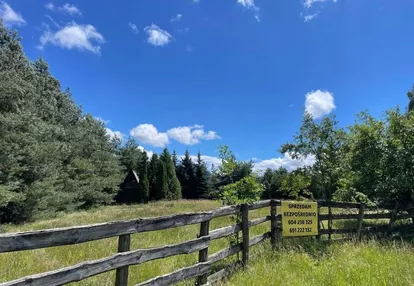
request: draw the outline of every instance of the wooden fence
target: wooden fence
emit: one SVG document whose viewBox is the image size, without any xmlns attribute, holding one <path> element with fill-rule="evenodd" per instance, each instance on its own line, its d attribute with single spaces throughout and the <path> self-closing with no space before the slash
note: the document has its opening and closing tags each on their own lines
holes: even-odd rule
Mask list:
<svg viewBox="0 0 414 286">
<path fill-rule="evenodd" d="M 183 268 L 169 274 L 163 275 L 141 283 L 136 286 L 153 285 L 169 285 L 190 278 L 197 278 L 197 285 L 211 284 L 226 276 L 228 272 L 228 267 L 210 275 L 213 264 L 237 253 L 242 252 L 242 265 L 247 266 L 249 259 L 249 248 L 270 238 L 272 246 L 276 246 L 281 236 L 281 215 L 277 213 L 277 207 L 282 203 L 278 200 L 267 200 L 245 205 L 226 206 L 208 212 L 180 214 L 153 218 L 146 218 L 81 226 L 15 233 L 0 234 L 0 253 L 76 244 L 118 236 L 118 253 L 111 256 L 96 260 L 83 262 L 75 265 L 43 273 L 28 276 L 0 284 L 0 286 L 33 285 L 60 285 L 72 282 L 80 281 L 89 277 L 116 269 L 116 286 L 126 286 L 128 282 L 128 267 L 150 261 L 167 257 L 198 252 L 199 256 L 198 263 L 192 266 Z M 321 207 L 329 207 L 328 214 L 319 214 L 320 227 L 318 239 L 323 235 L 327 235 L 330 239 L 332 234 L 353 234 L 359 238 L 365 233 L 394 231 L 396 220 L 414 217 L 414 213 L 405 212 L 401 215 L 396 207 L 392 212 L 382 213 L 371 213 L 365 212 L 365 205 L 356 203 L 318 202 L 318 213 Z M 130 250 L 130 244 L 131 234 L 160 230 L 184 226 L 194 224 L 200 224 L 200 232 L 196 239 L 176 244 L 146 249 Z M 230 236 L 242 232 L 241 243 L 230 246 L 216 253 L 209 255 L 209 245 L 212 240 Z M 210 230 L 210 221 L 214 218 L 241 213 L 241 223 L 217 229 Z M 357 220 L 355 228 L 347 229 L 332 229 L 332 220 L 353 219 Z M 390 219 L 389 224 L 382 228 L 363 228 L 363 219 Z M 249 228 L 266 222 L 270 220 L 270 231 L 250 238 Z M 255 219 L 249 220 L 249 211 L 269 207 L 269 215 Z M 359 209 L 358 213 L 354 212 L 346 214 L 332 214 L 331 208 Z M 321 222 L 328 220 L 328 229 L 324 229 Z"/>
</svg>

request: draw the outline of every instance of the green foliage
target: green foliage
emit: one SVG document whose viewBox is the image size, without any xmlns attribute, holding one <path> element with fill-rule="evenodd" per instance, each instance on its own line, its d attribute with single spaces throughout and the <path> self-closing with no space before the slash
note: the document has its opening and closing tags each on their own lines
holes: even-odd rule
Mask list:
<svg viewBox="0 0 414 286">
<path fill-rule="evenodd" d="M 178 173 L 177 177 L 178 177 L 182 187 L 182 196 L 187 199 L 194 199 L 197 197 L 196 194 L 196 184 L 197 186 L 195 171 L 195 167 L 188 150 L 186 150 L 185 153 L 184 157 L 182 159 L 178 168 Z"/>
<path fill-rule="evenodd" d="M 157 154 L 153 153 L 148 165 L 148 171 L 149 191 L 149 200 L 154 200 L 158 191 L 157 190 L 157 177 L 158 163 L 159 159 Z"/>
<path fill-rule="evenodd" d="M 282 183 L 284 179 L 288 174 L 288 171 L 284 168 L 280 167 L 279 169 L 275 170 L 269 169 L 271 168 L 266 169 L 263 175 L 260 179 L 260 180 L 263 185 L 264 190 L 262 196 L 263 199 L 268 199 L 272 198 L 275 199 L 279 199 L 283 198 L 285 194 L 282 190 Z"/>
<path fill-rule="evenodd" d="M 237 204 L 248 203 L 256 201 L 260 198 L 263 190 L 263 186 L 259 183 L 257 177 L 250 174 L 236 181 L 230 183 L 221 187 L 221 192 L 219 195 L 220 200 L 225 204 L 229 205 L 233 204 Z M 235 157 L 231 151 L 227 146 L 219 146 L 219 156 L 222 160 L 222 164 L 219 168 L 220 175 L 230 177 L 232 180 L 234 177 L 234 173 L 238 165 L 239 165 Z"/>
<path fill-rule="evenodd" d="M 139 175 L 139 201 L 142 202 L 147 202 L 148 200 L 149 194 L 149 190 L 148 169 L 148 157 L 146 152 L 142 152 L 141 156 L 140 156 L 138 165 Z"/>
<path fill-rule="evenodd" d="M 298 169 L 288 174 L 284 177 L 281 186 L 282 191 L 283 189 L 283 197 L 285 197 L 297 199 L 301 197 L 312 198 L 312 194 L 309 189 L 311 185 L 311 176 L 309 172 L 305 169 Z"/>
<path fill-rule="evenodd" d="M 155 185 L 155 189 L 153 189 L 154 194 L 154 199 L 157 200 L 165 199 L 167 195 L 168 191 L 168 182 L 167 169 L 163 160 L 158 160 L 157 165 L 156 178 Z"/>
<path fill-rule="evenodd" d="M 208 195 L 210 191 L 210 186 L 208 180 L 208 173 L 207 168 L 205 164 L 201 158 L 201 156 L 200 152 L 198 152 L 197 157 L 197 162 L 195 168 L 196 188 L 195 193 L 196 193 L 195 197 L 198 198 L 206 198 Z"/>
<path fill-rule="evenodd" d="M 94 205 L 110 203 L 117 191 L 121 176 L 120 168 L 111 143 L 102 124 L 90 115 L 82 113 L 81 109 L 72 101 L 70 90 L 62 91 L 58 80 L 51 76 L 47 63 L 42 58 L 33 63 L 25 57 L 17 33 L 8 31 L 0 23 L 0 192 L 0 222 L 21 222 L 35 217 L 60 211 L 69 211 Z"/>
<path fill-rule="evenodd" d="M 176 172 L 174 163 L 170 154 L 167 148 L 165 148 L 160 156 L 160 160 L 164 162 L 166 170 L 168 187 L 165 196 L 166 199 L 171 200 L 179 199 L 182 197 L 181 190 L 181 186 L 176 175 Z"/>
</svg>

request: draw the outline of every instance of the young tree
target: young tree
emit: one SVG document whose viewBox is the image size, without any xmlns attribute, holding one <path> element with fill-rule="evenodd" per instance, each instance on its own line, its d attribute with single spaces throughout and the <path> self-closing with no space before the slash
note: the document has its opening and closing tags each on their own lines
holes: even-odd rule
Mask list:
<svg viewBox="0 0 414 286">
<path fill-rule="evenodd" d="M 139 150 L 139 146 L 134 139 L 130 137 L 127 140 L 123 146 L 121 146 L 120 151 L 119 160 L 121 164 L 125 169 L 125 172 L 129 172 L 131 170 L 137 171 L 137 173 L 139 168 L 138 164 L 140 160 L 140 158 L 142 154 L 141 150 Z"/>
</svg>

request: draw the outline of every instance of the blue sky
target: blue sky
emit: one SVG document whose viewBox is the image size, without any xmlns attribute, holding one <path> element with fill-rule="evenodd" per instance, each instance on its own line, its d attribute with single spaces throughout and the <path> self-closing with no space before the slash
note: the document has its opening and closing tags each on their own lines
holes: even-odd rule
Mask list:
<svg viewBox="0 0 414 286">
<path fill-rule="evenodd" d="M 41 56 L 49 63 L 52 74 L 60 80 L 63 88 L 70 87 L 76 102 L 82 105 L 84 110 L 106 121 L 109 134 L 121 134 L 125 138 L 132 135 L 146 150 L 160 152 L 164 145 L 182 155 L 187 147 L 194 156 L 199 149 L 207 161 L 216 162 L 218 144 L 227 144 L 241 160 L 256 159 L 256 169 L 283 166 L 291 169 L 304 163 L 291 160 L 277 151 L 281 144 L 288 142 L 298 130 L 305 108 L 317 118 L 334 112 L 342 125 L 352 124 L 357 113 L 368 109 L 374 116 L 379 116 L 388 108 L 398 105 L 405 107 L 407 102 L 406 93 L 414 81 L 414 38 L 412 34 L 414 7 L 414 1 L 401 0 L 139 0 L 114 2 L 110 1 L 38 1 L 8 0 L 0 3 L 0 16 L 6 25 L 19 31 L 26 54 L 33 60 Z"/>
</svg>

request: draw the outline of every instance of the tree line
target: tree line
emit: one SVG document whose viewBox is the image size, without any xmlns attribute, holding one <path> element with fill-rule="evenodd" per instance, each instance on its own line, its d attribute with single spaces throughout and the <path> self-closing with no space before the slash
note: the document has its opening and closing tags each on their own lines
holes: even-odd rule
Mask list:
<svg viewBox="0 0 414 286">
<path fill-rule="evenodd" d="M 84 112 L 73 100 L 69 89 L 62 91 L 60 82 L 50 74 L 47 62 L 40 58 L 33 62 L 25 56 L 17 32 L 8 30 L 0 22 L 0 223 L 23 222 L 36 218 L 49 217 L 56 213 L 89 208 L 97 205 L 110 204 L 117 200 L 122 201 L 122 181 L 130 170 L 136 171 L 140 179 L 135 196 L 127 202 L 144 202 L 163 199 L 220 199 L 227 204 L 251 201 L 260 198 L 301 198 L 352 201 L 359 201 L 374 205 L 414 204 L 414 88 L 407 93 L 409 101 L 407 110 L 401 111 L 398 107 L 387 110 L 382 118 L 375 118 L 365 111 L 359 114 L 354 124 L 345 128 L 340 127 L 334 115 L 315 120 L 310 114 L 305 113 L 300 129 L 291 142 L 283 145 L 279 151 L 288 154 L 293 158 L 313 157 L 314 164 L 289 172 L 284 168 L 265 170 L 262 175 L 253 172 L 254 162 L 238 160 L 227 146 L 219 146 L 221 165 L 208 168 L 199 152 L 195 161 L 187 150 L 182 158 L 166 149 L 160 154 L 153 154 L 150 159 L 132 138 L 122 142 L 108 136 L 103 122 Z"/>
</svg>

